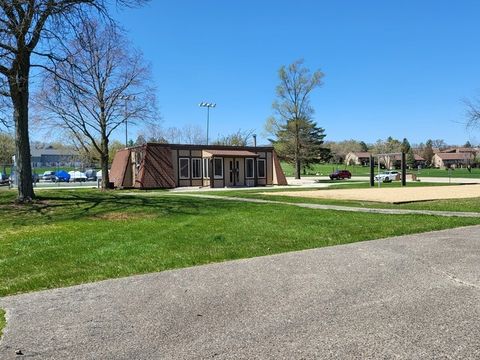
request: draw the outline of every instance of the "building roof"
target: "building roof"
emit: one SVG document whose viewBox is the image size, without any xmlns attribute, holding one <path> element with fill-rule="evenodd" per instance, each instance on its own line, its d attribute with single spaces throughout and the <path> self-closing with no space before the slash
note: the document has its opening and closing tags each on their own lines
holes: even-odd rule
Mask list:
<svg viewBox="0 0 480 360">
<path fill-rule="evenodd" d="M 178 144 L 156 143 L 151 142 L 143 145 L 134 146 L 130 148 L 141 148 L 145 146 L 163 147 L 172 149 L 173 150 L 203 150 L 207 151 L 214 150 L 220 150 L 249 151 L 253 152 L 264 151 L 272 151 L 274 146 L 237 146 L 217 145 L 195 144 Z"/>
<path fill-rule="evenodd" d="M 48 155 L 67 156 L 75 156 L 79 154 L 74 150 L 70 149 L 31 149 L 31 156 L 34 157 L 40 157 L 43 155 Z"/>
<path fill-rule="evenodd" d="M 419 155 L 418 154 L 414 154 L 415 161 L 425 161 L 425 159 Z M 390 157 L 394 160 L 397 160 L 401 161 L 401 154 L 395 154 Z M 408 154 L 405 155 L 408 156 Z"/>
<path fill-rule="evenodd" d="M 363 158 L 367 157 L 369 158 L 371 154 L 368 152 L 352 152 L 353 154 L 359 158 Z"/>
<path fill-rule="evenodd" d="M 459 147 L 455 148 L 451 148 L 440 151 L 443 153 L 477 153 L 478 149 L 474 148 L 464 147 Z"/>
<path fill-rule="evenodd" d="M 471 153 L 438 153 L 434 155 L 437 156 L 441 159 L 444 160 L 464 160 L 473 158 Z"/>
<path fill-rule="evenodd" d="M 225 149 L 224 150 L 220 149 L 205 149 L 205 154 L 209 155 L 210 157 L 214 156 L 233 157 L 258 157 L 259 155 L 253 152 L 245 150 Z"/>
</svg>

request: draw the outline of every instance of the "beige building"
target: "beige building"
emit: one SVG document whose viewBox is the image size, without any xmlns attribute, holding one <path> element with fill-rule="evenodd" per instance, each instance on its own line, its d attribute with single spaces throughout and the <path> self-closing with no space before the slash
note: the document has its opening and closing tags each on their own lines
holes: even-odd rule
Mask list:
<svg viewBox="0 0 480 360">
<path fill-rule="evenodd" d="M 370 153 L 368 152 L 350 152 L 346 155 L 345 160 L 345 164 L 348 165 L 359 165 L 366 166 L 369 164 L 370 158 Z"/>
<path fill-rule="evenodd" d="M 194 186 L 199 187 L 235 187 L 277 185 L 287 185 L 286 179 L 277 156 L 273 147 L 243 147 L 203 145 L 162 144 L 154 143 L 148 143 L 141 146 L 129 148 L 117 152 L 113 161 L 110 174 L 111 180 L 117 188 L 169 188 Z"/>
<path fill-rule="evenodd" d="M 450 168 L 466 167 L 470 165 L 474 162 L 475 156 L 472 152 L 441 152 L 434 155 L 432 159 L 432 165 L 437 168 Z"/>
</svg>

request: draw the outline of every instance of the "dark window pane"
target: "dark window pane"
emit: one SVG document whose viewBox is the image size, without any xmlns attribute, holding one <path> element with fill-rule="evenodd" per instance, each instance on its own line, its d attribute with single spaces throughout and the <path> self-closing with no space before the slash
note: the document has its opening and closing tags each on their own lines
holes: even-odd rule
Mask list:
<svg viewBox="0 0 480 360">
<path fill-rule="evenodd" d="M 189 160 L 187 159 L 180 159 L 180 178 L 189 178 Z"/>
<path fill-rule="evenodd" d="M 258 165 L 258 177 L 260 178 L 264 178 L 265 176 L 265 160 L 259 159 L 257 163 Z"/>
<path fill-rule="evenodd" d="M 254 176 L 254 160 L 250 158 L 246 159 L 246 177 L 249 178 L 253 178 Z"/>
</svg>

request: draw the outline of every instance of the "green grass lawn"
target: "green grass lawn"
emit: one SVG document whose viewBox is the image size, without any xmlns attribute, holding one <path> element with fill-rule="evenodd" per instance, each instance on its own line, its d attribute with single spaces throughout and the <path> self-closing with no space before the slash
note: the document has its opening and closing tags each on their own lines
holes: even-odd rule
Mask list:
<svg viewBox="0 0 480 360">
<path fill-rule="evenodd" d="M 38 203 L 28 206 L 13 205 L 14 191 L 0 192 L 0 296 L 125 276 L 209 263 L 354 242 L 392 236 L 468 225 L 479 224 L 480 219 L 460 218 L 438 218 L 433 216 L 387 215 L 314 210 L 282 205 L 258 204 L 194 198 L 157 192 L 151 194 L 127 195 L 122 192 L 100 192 L 93 190 L 73 190 L 53 191 L 40 191 Z"/>
<path fill-rule="evenodd" d="M 367 166 L 350 165 L 340 164 L 315 164 L 307 172 L 304 176 L 327 176 L 334 171 L 338 169 L 339 170 L 348 169 L 352 174 L 352 176 L 369 176 L 369 167 Z M 426 177 L 447 177 L 451 176 L 453 178 L 480 178 L 480 168 L 473 168 L 470 172 L 465 168 L 459 168 L 454 170 L 448 171 L 444 169 L 439 169 L 431 168 L 433 169 L 408 170 L 408 173 L 416 174 L 419 178 Z M 290 177 L 294 176 L 294 167 L 286 162 L 282 162 L 281 165 L 286 176 Z M 375 167 L 375 175 L 379 170 Z"/>
</svg>

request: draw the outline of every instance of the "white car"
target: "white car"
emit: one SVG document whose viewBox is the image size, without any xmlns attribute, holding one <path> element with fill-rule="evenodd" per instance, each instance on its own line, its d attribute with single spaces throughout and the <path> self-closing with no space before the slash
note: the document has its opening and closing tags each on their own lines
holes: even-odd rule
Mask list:
<svg viewBox="0 0 480 360">
<path fill-rule="evenodd" d="M 71 171 L 68 173 L 70 176 L 70 182 L 86 182 L 87 180 L 85 173 L 78 171 Z"/>
<path fill-rule="evenodd" d="M 386 172 L 379 174 L 374 177 L 375 181 L 380 182 L 390 182 L 397 179 L 397 176 L 399 176 L 399 172 L 397 171 L 386 171 Z"/>
</svg>

